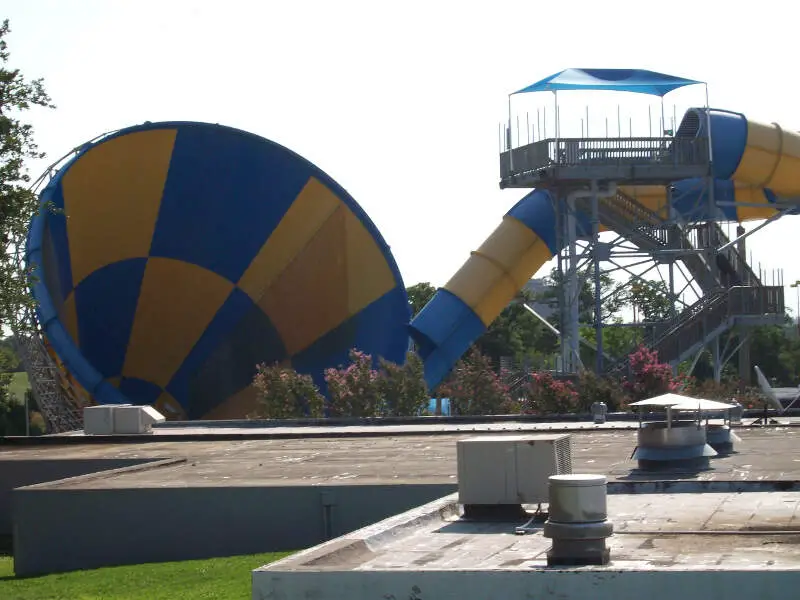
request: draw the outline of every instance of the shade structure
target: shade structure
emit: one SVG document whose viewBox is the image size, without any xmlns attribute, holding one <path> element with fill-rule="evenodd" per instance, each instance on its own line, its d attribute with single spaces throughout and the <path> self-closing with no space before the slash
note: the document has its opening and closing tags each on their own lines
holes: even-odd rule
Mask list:
<svg viewBox="0 0 800 600">
<path fill-rule="evenodd" d="M 703 82 L 651 71 L 639 69 L 584 69 L 572 68 L 561 71 L 514 92 L 514 94 L 545 91 L 578 90 L 594 90 L 617 91 L 639 93 L 663 97 L 667 93 L 684 86 L 704 83 Z"/>
<path fill-rule="evenodd" d="M 646 406 L 669 407 L 687 402 L 692 402 L 697 400 L 697 399 L 673 393 L 667 393 L 648 399 L 646 399 L 631 403 L 628 405 L 639 407 Z"/>
<path fill-rule="evenodd" d="M 734 407 L 732 404 L 722 402 L 713 400 L 703 399 L 687 398 L 685 401 L 671 406 L 672 409 L 678 411 L 705 411 L 728 410 Z"/>
<path fill-rule="evenodd" d="M 66 373 L 98 403 L 153 404 L 171 418 L 234 418 L 246 416 L 254 408 L 253 377 L 257 363 L 281 363 L 311 375 L 323 386 L 323 369 L 345 363 L 351 347 L 401 363 L 408 346 L 408 303 L 403 282 L 389 248 L 369 218 L 345 190 L 313 164 L 277 143 L 236 129 L 198 122 L 148 123 L 120 131 L 83 148 L 51 181 L 40 197 L 64 212 L 42 211 L 31 223 L 26 256 L 37 272 L 33 288 L 46 341 Z"/>
</svg>

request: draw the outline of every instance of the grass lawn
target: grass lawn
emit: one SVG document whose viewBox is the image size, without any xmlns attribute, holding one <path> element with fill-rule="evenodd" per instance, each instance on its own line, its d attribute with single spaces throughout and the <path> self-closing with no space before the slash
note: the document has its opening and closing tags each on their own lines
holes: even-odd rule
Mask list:
<svg viewBox="0 0 800 600">
<path fill-rule="evenodd" d="M 29 386 L 29 381 L 27 372 L 23 371 L 14 374 L 13 378 L 9 386 L 9 393 L 15 395 L 19 401 L 24 401 L 24 395 Z"/>
<path fill-rule="evenodd" d="M 251 598 L 251 570 L 284 557 L 291 553 L 286 552 L 180 562 L 113 567 L 28 578 L 16 578 L 13 574 L 13 558 L 0 556 L 0 600 L 119 600 L 124 599 L 143 600 L 213 599 L 218 600 Z"/>
</svg>

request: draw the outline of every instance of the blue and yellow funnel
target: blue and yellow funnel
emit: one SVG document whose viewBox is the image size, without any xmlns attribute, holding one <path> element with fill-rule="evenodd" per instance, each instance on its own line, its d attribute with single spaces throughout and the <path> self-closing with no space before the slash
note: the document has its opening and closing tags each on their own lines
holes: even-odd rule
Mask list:
<svg viewBox="0 0 800 600">
<path fill-rule="evenodd" d="M 27 248 L 28 262 L 36 267 L 38 281 L 32 286 L 46 340 L 70 375 L 97 403 L 153 404 L 171 418 L 206 419 L 244 417 L 255 407 L 251 384 L 257 363 L 281 362 L 311 375 L 323 386 L 323 369 L 345 363 L 350 347 L 402 363 L 408 346 L 408 303 L 402 279 L 387 245 L 369 218 L 344 189 L 311 163 L 274 142 L 236 129 L 195 122 L 150 123 L 120 131 L 88 146 L 60 170 L 42 193 L 42 202 L 52 202 L 62 213 L 44 210 L 32 221 Z"/>
</svg>

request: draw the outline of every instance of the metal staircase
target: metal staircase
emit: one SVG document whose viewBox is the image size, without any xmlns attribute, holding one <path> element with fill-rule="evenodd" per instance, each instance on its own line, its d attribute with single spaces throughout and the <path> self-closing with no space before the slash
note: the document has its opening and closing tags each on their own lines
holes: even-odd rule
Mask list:
<svg viewBox="0 0 800 600">
<path fill-rule="evenodd" d="M 704 295 L 694 304 L 686 308 L 674 318 L 651 328 L 647 345 L 658 351 L 660 360 L 675 365 L 695 353 L 729 329 L 737 325 L 754 325 L 773 324 L 784 316 L 783 287 L 766 287 L 733 244 L 721 251 L 716 250 L 731 242 L 717 222 L 684 225 L 664 222 L 661 217 L 620 191 L 614 196 L 601 199 L 599 205 L 600 218 L 603 223 L 632 242 L 643 251 L 651 253 L 661 250 L 676 250 L 691 275 L 699 285 Z M 612 372 L 627 368 L 627 359 L 612 366 Z"/>
<path fill-rule="evenodd" d="M 600 218 L 602 222 L 646 252 L 652 253 L 661 250 L 680 251 L 680 259 L 705 294 L 736 285 L 762 285 L 757 276 L 734 246 L 730 246 L 720 253 L 715 253 L 716 249 L 730 242 L 722 228 L 716 222 L 695 224 L 684 226 L 674 223 L 665 223 L 663 218 L 619 190 L 615 196 L 601 199 L 599 205 Z M 717 259 L 708 258 L 713 251 Z"/>
<path fill-rule="evenodd" d="M 48 433 L 52 434 L 80 430 L 83 425 L 80 411 L 68 399 L 60 383 L 61 379 L 58 368 L 55 364 L 45 348 L 38 332 L 34 331 L 26 331 L 15 334 L 16 349 L 25 369 L 29 374 L 29 379 L 34 398 L 46 424 Z"/>
<path fill-rule="evenodd" d="M 778 286 L 737 286 L 713 295 L 705 297 L 684 311 L 677 320 L 659 334 L 651 347 L 659 352 L 659 359 L 674 365 L 684 360 L 736 325 L 754 326 L 773 324 L 784 315 L 783 288 Z"/>
<path fill-rule="evenodd" d="M 646 343 L 650 348 L 658 352 L 659 360 L 674 366 L 693 355 L 727 331 L 736 326 L 752 326 L 777 324 L 783 319 L 784 311 L 783 288 L 778 286 L 738 286 L 725 290 L 719 290 L 700 299 L 680 313 L 676 318 L 654 327 L 652 334 Z M 626 358 L 611 366 L 608 373 L 621 373 L 627 371 L 630 359 Z"/>
</svg>

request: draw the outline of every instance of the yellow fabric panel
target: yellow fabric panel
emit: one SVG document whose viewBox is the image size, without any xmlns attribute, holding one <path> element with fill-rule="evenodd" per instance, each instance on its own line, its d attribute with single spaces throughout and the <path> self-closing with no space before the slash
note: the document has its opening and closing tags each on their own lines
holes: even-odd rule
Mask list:
<svg viewBox="0 0 800 600">
<path fill-rule="evenodd" d="M 637 201 L 648 209 L 664 219 L 668 219 L 670 214 L 669 207 L 667 200 L 667 192 L 665 187 L 661 186 L 620 186 L 619 191 Z"/>
<path fill-rule="evenodd" d="M 760 204 L 764 206 L 747 206 L 739 205 L 736 207 L 738 220 L 741 222 L 749 220 L 769 218 L 777 212 L 768 201 L 763 189 L 750 186 L 735 186 L 735 202 L 739 203 Z"/>
<path fill-rule="evenodd" d="M 739 165 L 732 178 L 736 181 L 751 186 L 767 187 L 777 194 L 783 196 L 794 196 L 800 194 L 800 178 L 797 174 L 800 169 L 800 134 L 784 130 L 776 124 L 765 124 L 749 120 L 746 146 Z"/>
<path fill-rule="evenodd" d="M 348 291 L 348 316 L 352 316 L 391 290 L 396 284 L 392 271 L 378 244 L 361 221 L 350 211 L 346 209 L 345 222 L 347 261 L 347 268 L 346 279 Z"/>
<path fill-rule="evenodd" d="M 233 284 L 216 274 L 196 265 L 171 259 L 151 257 L 146 266 L 122 374 L 148 381 L 165 388 L 176 371 L 232 291 Z"/>
<path fill-rule="evenodd" d="M 466 303 L 487 326 L 497 317 L 531 277 L 552 255 L 546 245 L 537 235 L 521 222 L 510 216 L 506 216 L 500 225 L 447 283 L 445 288 Z"/>
<path fill-rule="evenodd" d="M 65 299 L 59 315 L 62 323 L 76 345 L 79 346 L 80 342 L 78 332 L 77 311 L 74 290 Z"/>
<path fill-rule="evenodd" d="M 749 185 L 764 186 L 771 180 L 779 161 L 783 143 L 783 132 L 777 125 L 747 121 L 747 139 L 745 149 L 739 165 L 732 179 Z"/>
<path fill-rule="evenodd" d="M 183 408 L 173 396 L 164 390 L 153 405 L 167 420 L 186 420 L 187 416 Z"/>
<path fill-rule="evenodd" d="M 209 420 L 242 419 L 247 418 L 255 412 L 258 406 L 257 390 L 252 386 L 248 386 L 230 397 L 218 405 L 202 416 L 202 419 Z"/>
<path fill-rule="evenodd" d="M 306 184 L 241 278 L 237 285 L 257 303 L 268 287 L 302 250 L 336 210 L 343 206 L 338 197 L 328 188 L 312 176 Z"/>
<path fill-rule="evenodd" d="M 346 246 L 345 242 L 347 211 L 344 205 L 340 206 L 274 281 L 258 302 L 277 330 L 289 355 L 297 353 L 340 324 L 348 317 Z"/>
<path fill-rule="evenodd" d="M 151 130 L 131 134 L 110 140 L 93 148 L 77 160 L 63 177 L 63 189 L 74 288 L 87 276 L 99 268 L 118 261 L 148 255 L 170 162 L 177 130 Z"/>
</svg>

